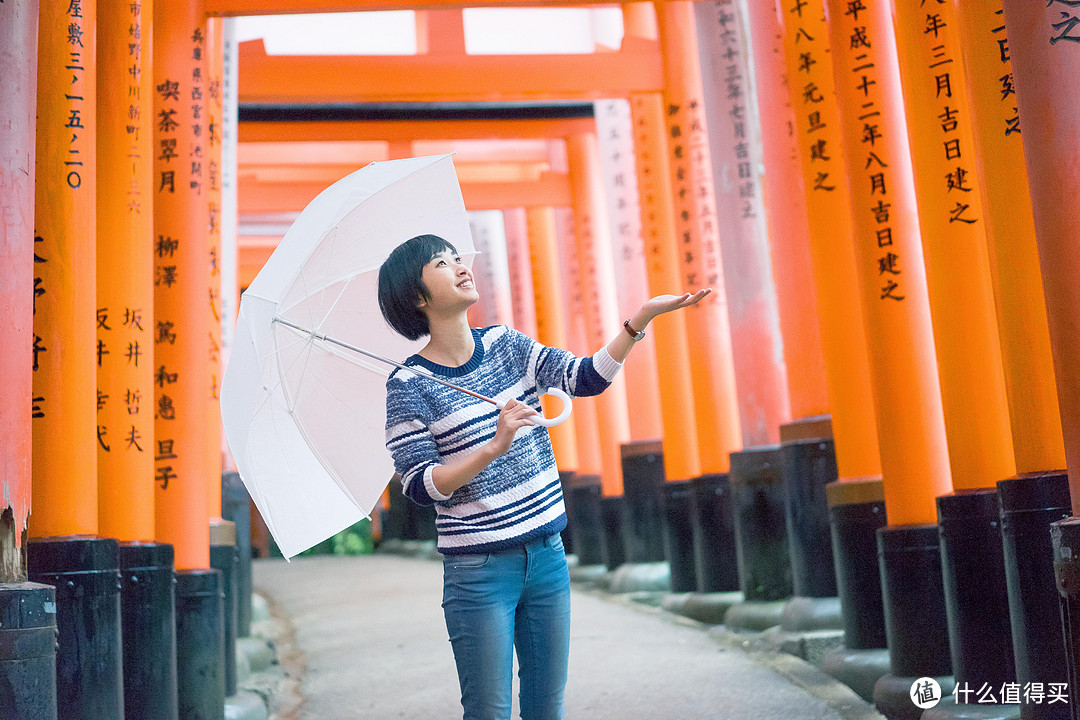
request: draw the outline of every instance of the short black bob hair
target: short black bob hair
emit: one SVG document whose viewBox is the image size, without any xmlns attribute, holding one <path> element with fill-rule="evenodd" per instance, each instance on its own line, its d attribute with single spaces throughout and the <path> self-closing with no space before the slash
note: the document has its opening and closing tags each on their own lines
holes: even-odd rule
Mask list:
<svg viewBox="0 0 1080 720">
<path fill-rule="evenodd" d="M 424 234 L 412 238 L 395 248 L 381 266 L 378 275 L 378 298 L 381 311 L 385 319 L 395 331 L 410 340 L 416 340 L 430 333 L 428 318 L 418 307 L 418 302 L 430 296 L 422 281 L 422 268 L 444 250 L 449 250 L 456 255 L 458 251 L 450 242 L 436 235 Z"/>
</svg>

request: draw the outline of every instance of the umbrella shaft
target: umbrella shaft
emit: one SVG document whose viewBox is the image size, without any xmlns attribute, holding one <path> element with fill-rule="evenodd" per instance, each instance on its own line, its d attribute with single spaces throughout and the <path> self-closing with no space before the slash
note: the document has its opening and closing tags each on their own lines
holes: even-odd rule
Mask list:
<svg viewBox="0 0 1080 720">
<path fill-rule="evenodd" d="M 274 317 L 273 321 L 288 326 L 312 337 L 358 353 L 370 358 L 432 380 L 481 400 L 497 406 L 499 404 L 495 400 L 459 386 L 440 379 L 428 373 L 418 372 L 417 368 L 407 366 L 340 340 L 305 328 L 281 317 Z"/>
</svg>

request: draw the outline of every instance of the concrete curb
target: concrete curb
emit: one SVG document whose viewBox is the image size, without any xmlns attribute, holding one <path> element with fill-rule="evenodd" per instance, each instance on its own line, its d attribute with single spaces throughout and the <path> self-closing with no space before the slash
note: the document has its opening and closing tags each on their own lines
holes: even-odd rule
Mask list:
<svg viewBox="0 0 1080 720">
<path fill-rule="evenodd" d="M 301 686 L 305 671 L 303 655 L 297 648 L 293 623 L 279 606 L 257 589 L 253 594 L 251 636 L 237 639 L 237 667 L 238 689 L 236 694 L 225 699 L 225 720 L 296 720 L 302 701 Z"/>
</svg>

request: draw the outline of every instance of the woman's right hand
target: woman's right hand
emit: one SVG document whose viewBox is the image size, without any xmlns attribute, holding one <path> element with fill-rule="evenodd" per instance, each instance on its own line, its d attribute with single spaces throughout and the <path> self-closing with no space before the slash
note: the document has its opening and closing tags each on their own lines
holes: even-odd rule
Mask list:
<svg viewBox="0 0 1080 720">
<path fill-rule="evenodd" d="M 536 425 L 532 420 L 539 415 L 532 407 L 515 399 L 511 399 L 500 412 L 495 435 L 488 444 L 499 457 L 509 450 L 516 433 L 521 427 Z"/>
</svg>

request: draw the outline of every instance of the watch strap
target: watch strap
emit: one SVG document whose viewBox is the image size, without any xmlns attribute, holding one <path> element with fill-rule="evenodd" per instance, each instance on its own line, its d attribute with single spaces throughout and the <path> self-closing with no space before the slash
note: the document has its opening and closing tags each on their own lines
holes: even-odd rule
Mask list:
<svg viewBox="0 0 1080 720">
<path fill-rule="evenodd" d="M 636 331 L 631 327 L 629 318 L 623 322 L 623 326 L 627 333 L 632 337 L 634 341 L 638 341 L 642 339 L 645 335 L 645 331 Z"/>
</svg>

